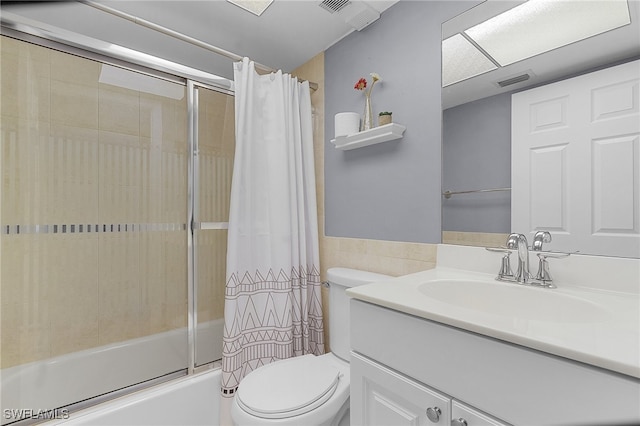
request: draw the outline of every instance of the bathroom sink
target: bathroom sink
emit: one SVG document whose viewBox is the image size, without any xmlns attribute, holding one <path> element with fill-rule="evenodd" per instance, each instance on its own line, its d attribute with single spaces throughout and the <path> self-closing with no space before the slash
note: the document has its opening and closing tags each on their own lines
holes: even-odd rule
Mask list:
<svg viewBox="0 0 640 426">
<path fill-rule="evenodd" d="M 452 279 L 436 279 L 419 285 L 418 289 L 420 293 L 432 299 L 458 308 L 518 319 L 552 322 L 578 323 L 603 321 L 609 317 L 608 312 L 593 302 L 553 290 L 529 287 L 514 283 Z"/>
</svg>

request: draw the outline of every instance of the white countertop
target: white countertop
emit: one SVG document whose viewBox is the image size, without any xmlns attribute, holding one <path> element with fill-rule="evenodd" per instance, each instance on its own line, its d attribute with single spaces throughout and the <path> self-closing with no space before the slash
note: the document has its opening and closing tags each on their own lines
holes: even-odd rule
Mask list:
<svg viewBox="0 0 640 426">
<path fill-rule="evenodd" d="M 349 289 L 347 293 L 354 298 L 426 319 L 434 321 L 588 364 L 634 377 L 640 378 L 640 294 L 606 290 L 563 283 L 555 289 L 534 288 L 513 283 L 497 283 L 517 287 L 523 292 L 508 292 L 526 300 L 533 294 L 527 292 L 553 292 L 561 297 L 567 296 L 579 299 L 590 305 L 597 305 L 601 314 L 592 319 L 584 316 L 573 321 L 570 312 L 566 315 L 567 321 L 547 320 L 541 315 L 534 318 L 480 311 L 427 297 L 418 287 L 429 281 L 447 279 L 494 282 L 495 274 L 459 269 L 438 264 L 434 269 Z"/>
</svg>

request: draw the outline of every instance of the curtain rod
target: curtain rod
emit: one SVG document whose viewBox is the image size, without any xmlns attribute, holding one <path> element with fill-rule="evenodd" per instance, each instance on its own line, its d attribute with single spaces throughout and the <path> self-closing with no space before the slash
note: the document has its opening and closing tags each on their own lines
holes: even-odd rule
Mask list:
<svg viewBox="0 0 640 426">
<path fill-rule="evenodd" d="M 90 0 L 78 0 L 79 2 L 92 7 L 127 20 L 142 26 L 159 32 L 202 48 L 231 59 L 235 61 L 241 61 L 243 57 L 234 53 L 186 35 L 149 21 L 139 18 L 135 16 L 95 2 Z M 267 66 L 254 61 L 256 68 L 268 72 L 275 72 L 277 71 Z M 310 89 L 317 90 L 319 84 L 309 81 Z M 303 81 L 299 77 L 298 81 Z"/>
</svg>

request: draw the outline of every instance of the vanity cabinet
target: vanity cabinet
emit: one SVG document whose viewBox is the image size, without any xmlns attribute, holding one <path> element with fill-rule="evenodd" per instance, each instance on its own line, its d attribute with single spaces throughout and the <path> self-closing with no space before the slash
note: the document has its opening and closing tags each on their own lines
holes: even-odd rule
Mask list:
<svg viewBox="0 0 640 426">
<path fill-rule="evenodd" d="M 351 425 L 405 426 L 449 425 L 456 426 L 507 426 L 507 424 L 496 420 L 481 412 L 457 401 L 444 394 L 426 386 L 376 362 L 356 353 L 351 354 Z"/>
<path fill-rule="evenodd" d="M 640 379 L 529 348 L 513 342 L 497 339 L 352 298 L 350 307 L 351 323 L 351 416 L 353 425 L 397 424 L 448 425 L 463 417 L 469 426 L 476 424 L 553 425 L 586 425 L 640 424 Z M 427 419 L 426 408 L 437 406 L 442 413 L 438 424 Z"/>
</svg>

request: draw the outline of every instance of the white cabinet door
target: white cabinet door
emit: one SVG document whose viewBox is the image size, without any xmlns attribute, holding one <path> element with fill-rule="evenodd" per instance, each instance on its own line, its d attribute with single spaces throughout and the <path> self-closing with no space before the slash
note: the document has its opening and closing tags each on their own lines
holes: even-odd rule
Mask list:
<svg viewBox="0 0 640 426">
<path fill-rule="evenodd" d="M 450 426 L 450 399 L 428 388 L 421 384 L 352 352 L 350 365 L 351 375 L 351 426 L 369 425 L 390 426 L 388 425 L 401 426 L 437 425 Z M 432 420 L 428 418 L 427 413 L 429 409 Z"/>
<path fill-rule="evenodd" d="M 453 399 L 451 411 L 452 426 L 508 426 L 508 424 L 497 420 L 471 407 L 465 405 Z"/>
<path fill-rule="evenodd" d="M 628 63 L 514 94 L 512 100 L 512 231 L 532 235 L 538 230 L 549 230 L 554 238 L 548 249 L 553 250 L 640 258 L 640 60 Z"/>
</svg>

